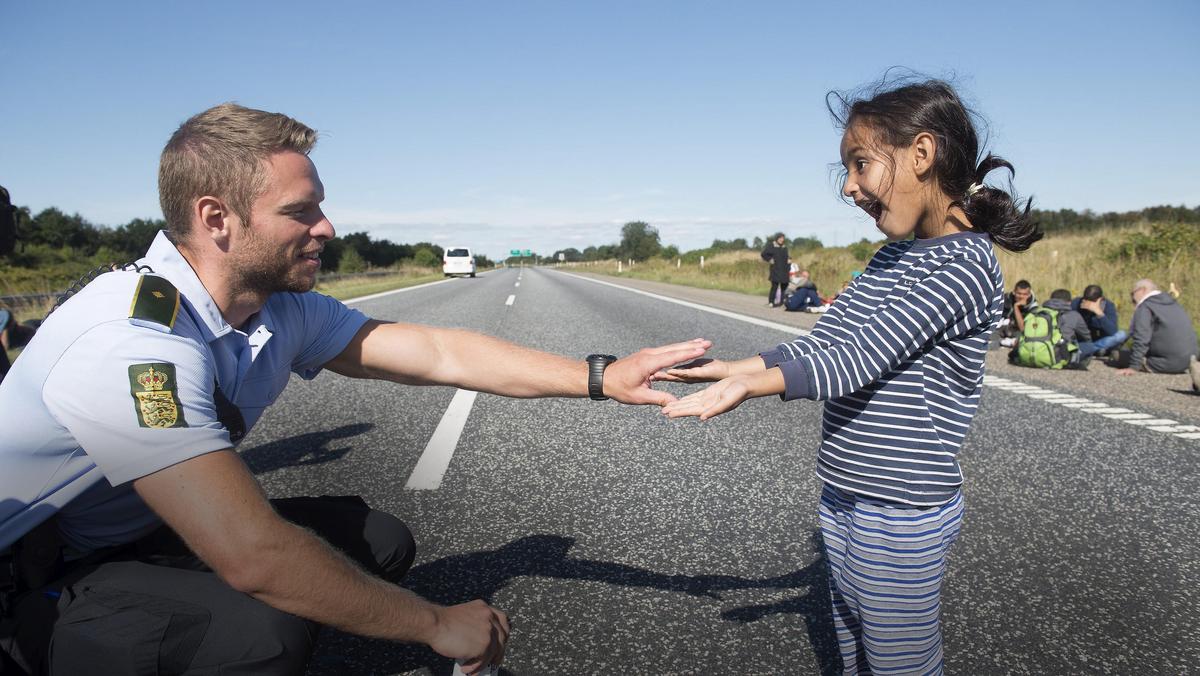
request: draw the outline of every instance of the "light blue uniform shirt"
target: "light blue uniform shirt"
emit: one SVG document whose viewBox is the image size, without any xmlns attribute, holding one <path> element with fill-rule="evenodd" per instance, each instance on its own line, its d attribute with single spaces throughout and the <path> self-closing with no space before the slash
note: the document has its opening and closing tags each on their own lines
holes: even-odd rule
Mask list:
<svg viewBox="0 0 1200 676">
<path fill-rule="evenodd" d="M 60 531 L 69 547 L 82 552 L 132 542 L 162 523 L 131 487 L 133 480 L 202 454 L 232 447 L 230 432 L 217 415 L 216 386 L 241 412 L 247 432 L 286 386 L 291 372 L 309 380 L 342 351 L 368 318 L 333 299 L 316 293 L 276 293 L 240 330 L 228 325 L 194 271 L 161 231 L 140 263 L 171 282 L 182 294 L 174 328 L 128 318 L 141 274 L 121 271 L 102 274 L 49 316 L 0 387 L 0 548 L 6 547 L 57 511 Z M 185 426 L 158 428 L 143 426 L 130 366 L 169 363 L 178 382 L 165 384 L 175 391 Z"/>
</svg>

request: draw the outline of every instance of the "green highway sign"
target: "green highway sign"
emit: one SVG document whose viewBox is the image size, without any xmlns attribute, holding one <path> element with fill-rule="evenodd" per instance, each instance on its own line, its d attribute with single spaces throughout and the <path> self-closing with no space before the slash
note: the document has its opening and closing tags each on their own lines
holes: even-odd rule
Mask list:
<svg viewBox="0 0 1200 676">
<path fill-rule="evenodd" d="M 510 250 L 510 256 L 521 256 L 521 250 L 517 249 L 514 249 Z"/>
<path fill-rule="evenodd" d="M 522 251 L 521 255 L 524 257 L 528 257 L 532 256 L 531 250 L 526 249 Z"/>
</svg>

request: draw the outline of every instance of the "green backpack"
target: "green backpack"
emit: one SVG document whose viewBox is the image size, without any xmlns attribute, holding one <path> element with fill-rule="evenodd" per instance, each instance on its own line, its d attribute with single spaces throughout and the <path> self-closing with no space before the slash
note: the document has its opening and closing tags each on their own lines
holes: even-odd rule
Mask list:
<svg viewBox="0 0 1200 676">
<path fill-rule="evenodd" d="M 1040 307 L 1029 312 L 1024 318 L 1024 328 L 1012 353 L 1012 361 L 1019 365 L 1037 368 L 1062 369 L 1071 362 L 1073 352 L 1077 351 L 1078 347 L 1075 343 L 1064 340 L 1059 327 L 1058 312 L 1050 308 Z"/>
</svg>

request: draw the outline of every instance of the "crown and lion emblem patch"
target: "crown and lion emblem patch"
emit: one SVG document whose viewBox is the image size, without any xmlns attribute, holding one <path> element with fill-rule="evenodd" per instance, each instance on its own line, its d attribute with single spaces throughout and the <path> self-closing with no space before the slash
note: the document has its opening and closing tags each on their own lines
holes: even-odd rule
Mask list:
<svg viewBox="0 0 1200 676">
<path fill-rule="evenodd" d="M 177 383 L 174 365 L 166 363 L 148 363 L 129 365 L 128 373 L 138 421 L 141 427 L 164 429 L 187 426 L 177 392 Z"/>
</svg>

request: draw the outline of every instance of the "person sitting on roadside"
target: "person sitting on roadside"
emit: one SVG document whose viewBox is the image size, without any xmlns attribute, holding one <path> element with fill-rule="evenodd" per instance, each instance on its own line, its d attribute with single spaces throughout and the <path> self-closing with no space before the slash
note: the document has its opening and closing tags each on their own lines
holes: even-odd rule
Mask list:
<svg viewBox="0 0 1200 676">
<path fill-rule="evenodd" d="M 1087 285 L 1080 297 L 1071 301 L 1071 308 L 1081 314 L 1086 321 L 1091 334 L 1090 341 L 1096 345 L 1095 356 L 1102 357 L 1120 347 L 1128 337 L 1128 333 L 1120 329 L 1116 305 L 1105 298 L 1102 289 L 1098 284 Z"/>
<path fill-rule="evenodd" d="M 1035 297 L 1030 283 L 1023 278 L 1015 284 L 1012 292 L 1005 295 L 1003 312 L 1003 316 L 996 331 L 1002 347 L 1013 347 L 1024 329 L 1024 316 L 1038 307 L 1038 302 Z"/>
<path fill-rule="evenodd" d="M 1133 343 L 1132 350 L 1122 350 L 1118 359 L 1119 375 L 1131 375 L 1139 371 L 1174 374 L 1187 372 L 1191 358 L 1200 355 L 1200 346 L 1192 320 L 1185 310 L 1171 295 L 1161 292 L 1153 280 L 1141 279 L 1134 284 L 1131 294 L 1135 307 L 1129 330 Z"/>
<path fill-rule="evenodd" d="M 1056 311 L 1059 331 L 1063 339 L 1068 343 L 1074 343 L 1077 347 L 1075 354 L 1067 368 L 1075 368 L 1086 369 L 1087 363 L 1099 348 L 1091 339 L 1092 333 L 1082 313 L 1072 308 L 1072 301 L 1071 292 L 1066 289 L 1056 289 L 1051 294 L 1050 298 L 1044 304 L 1045 308 Z"/>
<path fill-rule="evenodd" d="M 789 294 L 785 302 L 785 310 L 790 311 L 804 311 L 812 307 L 822 306 L 824 302 L 820 296 L 808 270 L 799 270 L 796 275 L 789 277 Z"/>
</svg>

